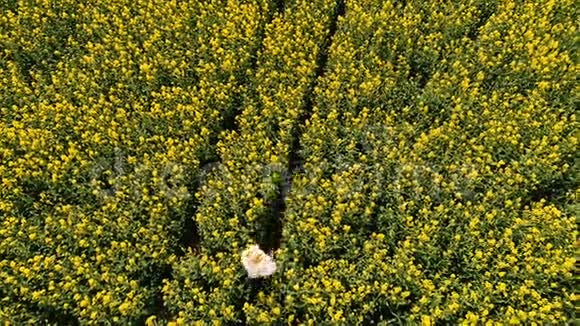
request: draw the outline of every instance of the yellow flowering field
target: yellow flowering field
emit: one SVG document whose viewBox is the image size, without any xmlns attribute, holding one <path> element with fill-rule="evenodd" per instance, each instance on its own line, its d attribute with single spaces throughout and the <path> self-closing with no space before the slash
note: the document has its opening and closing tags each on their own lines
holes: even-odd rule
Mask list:
<svg viewBox="0 0 580 326">
<path fill-rule="evenodd" d="M 0 2 L 0 322 L 5 325 L 208 325 L 567 324 L 575 320 L 576 217 L 580 214 L 578 84 L 578 16 L 574 1 L 463 0 L 459 1 L 297 0 L 94 0 L 6 0 Z"/>
</svg>

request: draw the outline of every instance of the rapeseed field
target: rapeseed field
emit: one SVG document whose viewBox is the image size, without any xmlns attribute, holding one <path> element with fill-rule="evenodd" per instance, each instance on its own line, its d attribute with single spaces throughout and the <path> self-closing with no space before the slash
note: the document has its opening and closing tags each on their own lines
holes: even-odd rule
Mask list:
<svg viewBox="0 0 580 326">
<path fill-rule="evenodd" d="M 0 323 L 4 325 L 312 325 L 463 324 L 467 325 L 564 324 L 575 321 L 576 221 L 580 213 L 578 83 L 578 12 L 575 1 L 471 0 L 443 1 L 347 0 L 1 0 L 0 5 Z"/>
</svg>

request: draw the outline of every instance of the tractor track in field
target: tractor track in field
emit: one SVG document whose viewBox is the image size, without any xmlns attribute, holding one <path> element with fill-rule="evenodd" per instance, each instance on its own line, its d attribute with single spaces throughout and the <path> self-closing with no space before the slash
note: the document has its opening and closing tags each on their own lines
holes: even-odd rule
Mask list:
<svg viewBox="0 0 580 326">
<path fill-rule="evenodd" d="M 242 71 L 242 78 L 237 81 L 238 86 L 243 89 L 244 84 L 248 82 L 251 84 L 251 76 L 246 72 L 250 70 L 253 74 L 257 71 L 258 63 L 258 56 L 262 50 L 266 32 L 266 28 L 272 21 L 276 15 L 282 15 L 285 9 L 285 5 L 283 0 L 274 0 L 272 9 L 271 9 L 265 22 L 258 30 L 257 34 L 260 41 L 254 50 L 249 63 L 249 69 L 246 71 Z M 242 112 L 239 109 L 243 107 L 242 94 L 239 94 L 239 99 L 234 106 L 239 108 L 231 112 L 226 112 L 222 124 L 222 130 L 226 131 L 229 130 L 237 131 L 239 129 L 237 123 L 236 118 Z M 216 145 L 219 140 L 219 136 L 217 136 L 212 145 Z M 248 91 L 253 92 L 254 88 L 250 88 Z"/>
<path fill-rule="evenodd" d="M 298 121 L 294 126 L 292 132 L 292 139 L 289 152 L 288 164 L 285 172 L 282 176 L 282 180 L 278 185 L 277 194 L 275 198 L 270 204 L 270 210 L 273 216 L 272 230 L 274 242 L 265 244 L 264 248 L 269 251 L 275 251 L 280 248 L 282 240 L 282 232 L 284 216 L 287 208 L 286 201 L 289 193 L 292 187 L 292 181 L 295 174 L 304 170 L 304 160 L 301 156 L 301 145 L 300 141 L 305 123 L 311 116 L 313 112 L 314 98 L 314 90 L 317 84 L 318 80 L 324 76 L 326 71 L 329 53 L 333 38 L 337 31 L 339 17 L 344 16 L 345 12 L 345 4 L 344 0 L 338 0 L 336 3 L 335 11 L 327 34 L 316 61 L 316 72 L 308 88 L 304 97 L 304 107 Z"/>
<path fill-rule="evenodd" d="M 189 217 L 185 219 L 181 234 L 177 235 L 178 248 L 176 248 L 176 254 L 183 257 L 190 249 L 198 253 L 200 249 L 200 237 L 197 224 L 194 218 L 199 204 L 193 195 L 205 181 L 209 174 L 221 163 L 221 159 L 214 154 L 214 158 L 200 162 L 199 174 L 188 187 L 188 191 L 191 195 L 190 201 L 187 205 L 186 212 Z M 149 315 L 154 315 L 166 317 L 170 315 L 164 304 L 163 295 L 161 291 L 161 283 L 163 279 L 171 281 L 173 278 L 173 271 L 171 266 L 163 266 L 158 268 L 158 273 L 163 276 L 151 285 L 155 290 L 148 311 Z M 249 70 L 255 72 L 257 68 L 258 62 L 257 58 L 263 47 L 263 41 L 265 37 L 266 26 L 272 21 L 277 14 L 282 14 L 285 8 L 283 0 L 275 0 L 267 18 L 259 29 L 258 34 L 260 41 L 254 50 L 249 65 Z M 233 130 L 237 130 L 236 118 L 241 111 L 239 109 L 243 103 L 239 102 L 237 109 L 231 112 L 226 112 L 223 117 L 222 126 L 222 131 Z M 244 78 L 237 81 L 241 87 L 249 78 L 246 71 L 243 71 Z M 211 142 L 212 149 L 216 147 L 219 140 L 219 134 Z M 140 323 L 145 321 L 143 317 Z"/>
<path fill-rule="evenodd" d="M 254 50 L 249 65 L 249 70 L 255 72 L 257 68 L 258 62 L 257 58 L 263 47 L 263 41 L 265 37 L 266 27 L 274 18 L 278 14 L 282 14 L 285 8 L 283 0 L 274 0 L 272 8 L 263 24 L 259 29 L 258 34 L 260 41 Z M 180 237 L 179 244 L 184 248 L 191 248 L 196 251 L 199 250 L 199 245 L 200 237 L 198 233 L 198 229 L 195 222 L 192 218 L 185 221 L 184 232 Z M 209 175 L 221 162 L 220 158 L 216 154 L 214 158 L 206 161 L 200 162 L 200 175 L 195 182 L 194 186 L 188 189 L 191 194 L 195 193 L 197 188 L 203 184 Z M 233 112 L 227 112 L 223 118 L 222 131 L 226 131 L 231 130 L 235 131 L 239 129 L 236 123 L 236 118 L 241 111 L 237 110 Z M 195 217 L 196 208 L 198 203 L 194 202 L 189 208 L 190 215 Z M 240 87 L 246 80 L 250 78 L 244 70 L 242 80 L 237 80 Z M 212 149 L 216 147 L 219 140 L 219 134 L 211 142 Z M 180 254 L 184 255 L 186 250 L 180 250 Z M 244 103 L 240 102 L 237 107 L 242 107 Z"/>
<path fill-rule="evenodd" d="M 304 108 L 298 122 L 294 127 L 292 134 L 292 141 L 290 149 L 288 172 L 290 177 L 297 171 L 303 171 L 303 159 L 300 154 L 302 146 L 300 142 L 305 122 L 311 117 L 314 103 L 314 90 L 317 85 L 318 80 L 324 76 L 326 71 L 330 47 L 331 47 L 333 38 L 337 31 L 338 27 L 338 21 L 340 17 L 345 15 L 345 4 L 344 0 L 338 0 L 337 3 L 334 16 L 331 22 L 329 31 L 317 59 L 317 67 L 315 76 L 305 96 L 304 104 Z"/>
</svg>

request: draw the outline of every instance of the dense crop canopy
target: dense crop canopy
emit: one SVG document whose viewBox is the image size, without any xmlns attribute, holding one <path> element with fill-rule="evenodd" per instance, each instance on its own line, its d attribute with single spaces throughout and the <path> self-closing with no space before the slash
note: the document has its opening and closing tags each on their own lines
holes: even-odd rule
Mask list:
<svg viewBox="0 0 580 326">
<path fill-rule="evenodd" d="M 359 325 L 396 323 L 537 324 L 570 322 L 575 316 L 573 283 L 579 186 L 577 92 L 577 15 L 574 1 L 455 0 L 451 1 L 308 0 L 96 0 L 0 0 L 0 321 L 9 324 L 138 324 Z"/>
</svg>

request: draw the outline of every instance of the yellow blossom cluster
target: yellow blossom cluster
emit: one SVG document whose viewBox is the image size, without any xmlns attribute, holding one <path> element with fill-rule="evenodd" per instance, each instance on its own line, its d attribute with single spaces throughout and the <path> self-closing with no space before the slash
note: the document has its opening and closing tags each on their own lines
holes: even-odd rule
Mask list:
<svg viewBox="0 0 580 326">
<path fill-rule="evenodd" d="M 160 309 L 156 304 L 164 277 L 180 252 L 179 246 L 194 200 L 192 193 L 199 174 L 200 162 L 215 160 L 214 144 L 220 131 L 227 127 L 227 117 L 235 113 L 237 102 L 261 41 L 259 35 L 269 12 L 268 1 L 208 1 L 200 2 L 127 0 L 101 1 L 2 1 L 0 15 L 0 250 L 0 320 L 18 324 L 71 323 L 75 322 L 125 324 L 140 320 Z"/>
<path fill-rule="evenodd" d="M 218 310 L 219 318 L 224 323 L 241 321 L 244 313 L 242 306 L 246 294 L 243 290 L 245 271 L 239 269 L 240 263 L 239 253 L 246 244 L 258 241 L 265 250 L 269 250 L 267 241 L 272 210 L 271 206 L 276 197 L 280 183 L 288 165 L 294 130 L 298 124 L 305 108 L 305 99 L 315 79 L 319 54 L 329 34 L 330 24 L 338 9 L 338 2 L 334 0 L 298 0 L 284 2 L 283 11 L 276 11 L 264 30 L 264 39 L 257 59 L 255 75 L 250 81 L 242 109 L 237 119 L 237 129 L 224 131 L 217 146 L 220 161 L 195 196 L 200 202 L 195 218 L 200 235 L 201 257 L 214 257 L 216 253 L 227 254 L 228 258 L 214 261 L 224 269 L 236 269 L 238 277 L 226 288 L 218 281 L 223 275 L 209 275 L 204 279 L 199 279 L 184 286 L 190 279 L 181 274 L 164 288 L 164 294 L 169 309 L 186 316 L 186 323 L 205 317 L 213 306 L 189 306 L 184 291 L 197 291 L 214 296 L 213 301 L 236 307 L 231 314 L 223 315 Z M 271 319 L 267 314 L 255 315 L 246 310 L 246 321 L 266 322 Z M 178 269 L 191 265 L 191 262 L 180 263 Z M 200 253 L 192 253 L 192 260 L 197 261 Z"/>
<path fill-rule="evenodd" d="M 279 260 L 286 269 L 279 287 L 271 291 L 285 294 L 283 315 L 278 319 L 308 324 L 332 321 L 346 325 L 410 321 L 426 324 L 459 322 L 468 324 L 567 323 L 573 311 L 574 242 L 577 236 L 573 207 L 568 205 L 577 190 L 574 157 L 577 153 L 577 122 L 572 103 L 576 75 L 571 51 L 576 27 L 570 13 L 572 2 L 529 3 L 474 1 L 455 3 L 409 1 L 404 8 L 391 2 L 347 1 L 346 16 L 333 41 L 327 72 L 316 88 L 313 115 L 306 123 L 302 139 L 305 173 L 295 175 L 285 216 L 282 237 L 286 245 Z"/>
<path fill-rule="evenodd" d="M 257 59 L 257 69 L 249 84 L 244 104 L 237 119 L 237 129 L 224 132 L 221 136 L 217 148 L 220 159 L 219 167 L 212 173 L 196 195 L 201 203 L 195 218 L 200 230 L 203 247 L 211 251 L 236 251 L 241 241 L 249 241 L 248 235 L 257 225 L 257 221 L 267 210 L 267 202 L 275 196 L 277 182 L 285 171 L 288 163 L 293 130 L 297 124 L 304 108 L 304 98 L 315 77 L 317 56 L 325 40 L 336 1 L 321 0 L 317 1 L 291 1 L 285 4 L 284 12 L 275 14 L 266 26 L 262 48 Z"/>
</svg>

